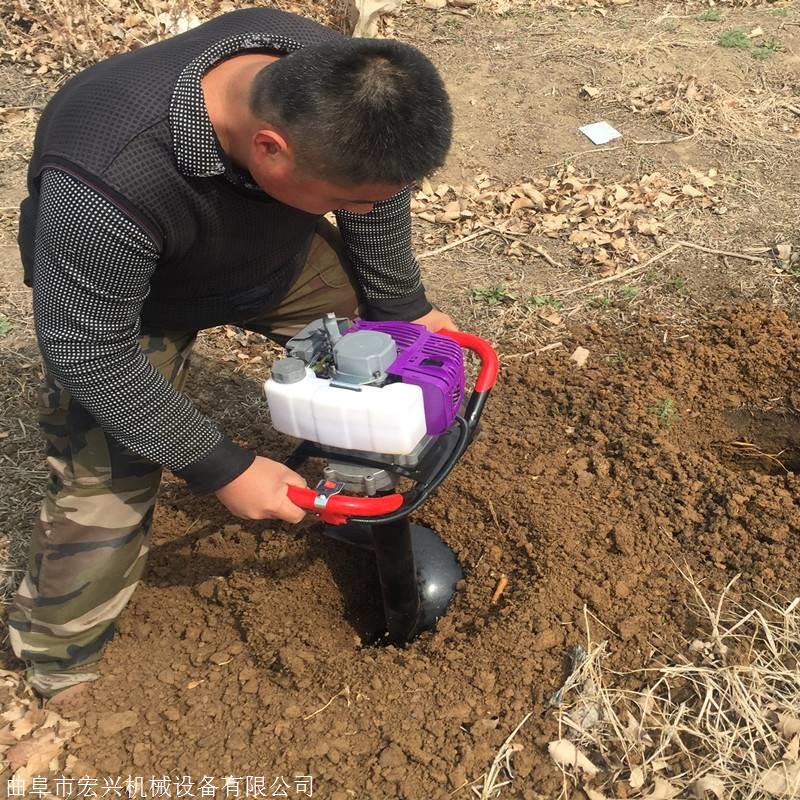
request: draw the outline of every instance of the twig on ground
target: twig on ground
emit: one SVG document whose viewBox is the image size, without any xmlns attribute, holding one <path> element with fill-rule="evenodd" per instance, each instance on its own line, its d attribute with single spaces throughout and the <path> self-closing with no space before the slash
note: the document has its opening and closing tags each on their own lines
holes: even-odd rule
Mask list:
<svg viewBox="0 0 800 800">
<path fill-rule="evenodd" d="M 525 358 L 555 349 L 563 346 L 563 342 L 558 341 L 534 350 L 523 353 L 504 355 L 500 356 L 500 360 L 509 360 Z"/>
<path fill-rule="evenodd" d="M 774 454 L 767 453 L 761 450 L 755 445 L 751 443 L 739 441 L 727 443 L 726 447 L 748 458 L 764 458 L 780 467 L 787 475 L 791 472 L 779 458 L 785 451 Z"/>
<path fill-rule="evenodd" d="M 343 689 L 336 693 L 325 705 L 303 718 L 304 722 L 312 718 L 326 709 L 332 704 L 334 700 L 341 696 L 346 698 L 348 707 L 350 704 L 350 689 L 349 685 L 345 685 Z"/>
<path fill-rule="evenodd" d="M 673 244 L 665 250 L 657 254 L 645 262 L 605 278 L 599 279 L 575 288 L 553 292 L 560 296 L 567 296 L 585 291 L 589 289 L 628 277 L 645 269 L 681 247 L 685 247 L 707 253 L 724 257 L 735 258 L 757 263 L 763 263 L 763 258 L 742 253 L 716 249 L 682 240 Z"/>
<path fill-rule="evenodd" d="M 495 605 L 499 600 L 502 595 L 505 591 L 508 586 L 509 581 L 506 575 L 502 574 L 499 579 L 497 586 L 492 596 L 491 601 L 491 605 Z"/>
<path fill-rule="evenodd" d="M 490 513 L 492 517 L 495 526 L 498 532 L 501 532 L 501 530 L 497 516 L 491 500 L 490 498 L 488 502 Z"/>
<path fill-rule="evenodd" d="M 593 281 L 576 288 L 562 291 L 557 291 L 553 293 L 562 296 L 568 296 L 574 294 L 630 276 L 645 269 L 654 263 L 664 258 L 681 247 L 683 243 L 675 243 L 665 250 L 657 254 L 644 263 L 635 266 L 611 276 Z"/>
<path fill-rule="evenodd" d="M 566 269 L 564 265 L 554 259 L 540 246 L 533 245 L 521 240 L 517 240 L 519 244 L 537 254 L 552 266 L 563 270 Z"/>
<path fill-rule="evenodd" d="M 760 263 L 765 260 L 757 256 L 748 255 L 740 252 L 735 252 L 711 248 L 683 240 L 676 244 L 707 253 L 721 256 Z"/>
<path fill-rule="evenodd" d="M 427 258 L 442 253 L 485 235 L 494 231 L 492 228 L 484 228 L 466 236 L 449 243 L 433 250 L 425 252 L 417 256 L 417 260 Z"/>
<path fill-rule="evenodd" d="M 546 165 L 541 169 L 548 169 L 560 166 L 565 162 L 570 161 L 580 156 L 605 153 L 624 148 L 624 144 L 619 144 L 608 147 L 597 147 L 568 154 L 558 161 L 551 164 Z M 686 140 L 695 136 L 697 132 L 693 132 L 684 136 L 669 139 L 651 140 L 640 140 L 622 137 L 625 142 L 641 146 L 664 144 L 670 144 Z"/>
<path fill-rule="evenodd" d="M 646 140 L 628 139 L 628 141 L 634 144 L 644 146 L 666 144 L 672 144 L 688 140 L 695 136 L 695 132 L 684 136 L 653 140 Z"/>
</svg>

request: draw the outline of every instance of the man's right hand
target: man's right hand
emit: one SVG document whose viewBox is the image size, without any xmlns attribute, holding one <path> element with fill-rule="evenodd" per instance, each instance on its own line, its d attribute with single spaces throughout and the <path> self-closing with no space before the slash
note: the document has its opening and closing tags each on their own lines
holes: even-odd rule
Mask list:
<svg viewBox="0 0 800 800">
<path fill-rule="evenodd" d="M 236 478 L 215 492 L 216 496 L 235 516 L 246 519 L 279 519 L 292 523 L 299 523 L 304 517 L 306 513 L 287 498 L 288 485 L 306 487 L 306 481 L 299 475 L 281 463 L 263 457 L 257 456 L 253 464 Z"/>
</svg>

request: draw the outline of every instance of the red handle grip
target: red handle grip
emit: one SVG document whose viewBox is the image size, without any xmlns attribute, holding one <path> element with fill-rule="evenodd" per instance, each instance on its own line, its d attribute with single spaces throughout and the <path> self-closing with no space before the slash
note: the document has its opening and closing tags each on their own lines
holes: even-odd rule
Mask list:
<svg viewBox="0 0 800 800">
<path fill-rule="evenodd" d="M 464 348 L 471 350 L 477 354 L 481 361 L 481 369 L 475 384 L 475 392 L 484 392 L 490 390 L 494 385 L 497 378 L 499 367 L 498 357 L 492 345 L 487 341 L 475 335 L 458 331 L 446 330 L 439 330 L 438 334 L 450 338 Z"/>
<path fill-rule="evenodd" d="M 357 497 L 339 494 L 329 496 L 326 503 L 322 508 L 314 504 L 319 495 L 314 489 L 304 488 L 289 485 L 287 493 L 289 500 L 299 507 L 319 515 L 322 520 L 334 525 L 344 524 L 349 517 L 373 517 L 391 513 L 399 509 L 403 502 L 403 497 L 399 494 L 393 494 L 376 497 Z"/>
</svg>

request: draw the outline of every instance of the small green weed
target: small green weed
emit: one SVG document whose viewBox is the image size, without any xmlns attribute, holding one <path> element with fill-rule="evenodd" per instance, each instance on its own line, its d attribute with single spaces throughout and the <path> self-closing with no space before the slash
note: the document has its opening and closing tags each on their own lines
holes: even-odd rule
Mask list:
<svg viewBox="0 0 800 800">
<path fill-rule="evenodd" d="M 779 52 L 782 48 L 781 43 L 774 39 L 765 40 L 761 45 L 753 47 L 751 53 L 752 57 L 761 60 L 765 60 L 769 58 L 777 52 Z"/>
<path fill-rule="evenodd" d="M 680 291 L 684 289 L 687 283 L 687 279 L 683 276 L 677 275 L 672 277 L 669 281 L 669 285 L 676 291 Z"/>
<path fill-rule="evenodd" d="M 750 41 L 745 31 L 737 28 L 725 31 L 718 37 L 718 44 L 725 48 L 749 49 L 750 45 Z"/>
<path fill-rule="evenodd" d="M 563 301 L 549 295 L 531 295 L 525 303 L 524 305 L 529 309 L 548 307 L 559 311 L 563 306 Z"/>
<path fill-rule="evenodd" d="M 784 7 L 780 7 L 772 10 L 772 12 L 775 16 L 782 17 L 788 17 L 788 8 Z"/>
<path fill-rule="evenodd" d="M 792 278 L 800 279 L 800 260 L 796 260 L 794 261 L 784 261 L 779 264 L 778 268 L 782 273 L 794 277 Z"/>
<path fill-rule="evenodd" d="M 647 271 L 643 277 L 643 281 L 646 285 L 651 286 L 661 281 L 661 275 L 656 269 L 652 269 Z"/>
<path fill-rule="evenodd" d="M 0 336 L 4 336 L 8 334 L 12 328 L 12 325 L 10 321 L 4 314 L 0 313 Z"/>
<path fill-rule="evenodd" d="M 716 22 L 722 20 L 722 12 L 717 8 L 709 8 L 704 10 L 697 15 L 697 19 L 702 22 Z"/>
<path fill-rule="evenodd" d="M 677 415 L 677 411 L 675 407 L 674 402 L 670 397 L 665 397 L 660 400 L 650 408 L 650 413 L 656 416 L 660 427 L 667 430 L 671 425 Z"/>
<path fill-rule="evenodd" d="M 495 306 L 504 303 L 513 302 L 517 299 L 513 294 L 509 293 L 503 284 L 497 284 L 489 287 L 480 287 L 469 290 L 468 294 L 473 301 L 488 306 Z"/>
<path fill-rule="evenodd" d="M 593 295 L 588 300 L 590 307 L 600 309 L 608 309 L 612 306 L 611 300 L 607 295 Z"/>
<path fill-rule="evenodd" d="M 624 285 L 617 291 L 617 295 L 624 301 L 629 303 L 636 299 L 641 292 L 640 288 L 632 285 Z"/>
<path fill-rule="evenodd" d="M 615 368 L 620 368 L 625 365 L 626 360 L 625 356 L 619 353 L 614 353 L 606 357 L 606 362 L 610 367 Z"/>
</svg>

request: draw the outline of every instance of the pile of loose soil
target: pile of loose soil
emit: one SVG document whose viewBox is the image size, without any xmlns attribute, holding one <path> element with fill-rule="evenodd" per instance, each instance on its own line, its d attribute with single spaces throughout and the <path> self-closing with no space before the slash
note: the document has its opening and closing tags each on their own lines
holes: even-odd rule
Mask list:
<svg viewBox="0 0 800 800">
<path fill-rule="evenodd" d="M 406 648 L 364 646 L 382 627 L 377 581 L 370 555 L 325 539 L 314 522 L 294 530 L 232 521 L 212 500 L 192 498 L 178 483 L 166 484 L 157 518 L 149 575 L 121 620 L 119 634 L 107 649 L 105 676 L 90 689 L 90 711 L 77 712 L 85 727 L 74 741 L 75 770 L 114 775 L 266 776 L 267 787 L 280 775 L 292 786 L 295 775 L 313 775 L 315 795 L 326 799 L 470 797 L 467 782 L 478 778 L 491 763 L 501 743 L 528 712 L 534 713 L 518 735 L 511 798 L 555 797 L 563 783 L 545 747 L 558 734 L 546 701 L 566 677 L 569 647 L 586 642 L 585 619 L 595 638 L 609 638 L 611 668 L 623 670 L 645 666 L 656 649 L 682 648 L 697 633 L 698 618 L 684 605 L 690 591 L 678 570 L 687 566 L 711 596 L 739 572 L 738 592 L 796 593 L 800 569 L 796 555 L 800 531 L 800 398 L 796 383 L 800 333 L 797 323 L 775 308 L 725 308 L 693 330 L 674 331 L 657 319 L 643 318 L 622 332 L 593 325 L 572 331 L 561 348 L 526 359 L 506 359 L 479 437 L 446 483 L 417 515 L 455 548 L 468 577 L 439 628 Z M 242 430 L 243 438 L 266 447 L 271 435 L 264 419 Z M 501 573 L 509 577 L 509 587 L 495 606 L 490 601 Z M 582 369 L 568 358 L 577 344 L 591 351 Z M 201 368 L 195 387 L 211 381 Z"/>
</svg>

